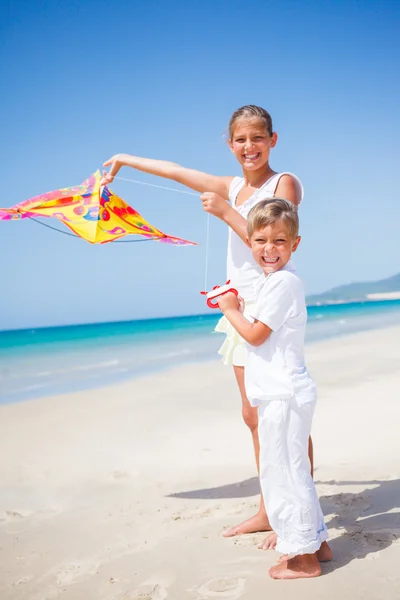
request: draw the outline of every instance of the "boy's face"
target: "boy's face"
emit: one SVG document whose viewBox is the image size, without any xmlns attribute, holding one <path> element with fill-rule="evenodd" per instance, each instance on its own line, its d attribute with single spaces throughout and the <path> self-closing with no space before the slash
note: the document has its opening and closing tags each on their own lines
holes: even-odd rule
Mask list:
<svg viewBox="0 0 400 600">
<path fill-rule="evenodd" d="M 254 258 L 257 263 L 263 270 L 266 275 L 273 273 L 281 269 L 287 264 L 291 257 L 292 252 L 296 250 L 300 242 L 300 237 L 293 238 L 285 223 L 279 221 L 273 225 L 269 225 L 254 231 L 248 242 Z"/>
</svg>

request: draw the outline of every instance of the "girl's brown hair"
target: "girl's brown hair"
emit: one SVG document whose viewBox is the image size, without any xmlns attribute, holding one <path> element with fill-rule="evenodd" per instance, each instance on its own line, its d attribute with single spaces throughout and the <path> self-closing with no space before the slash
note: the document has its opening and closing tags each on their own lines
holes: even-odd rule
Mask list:
<svg viewBox="0 0 400 600">
<path fill-rule="evenodd" d="M 232 138 L 234 129 L 237 122 L 240 118 L 245 118 L 249 119 L 254 118 L 262 120 L 266 130 L 269 136 L 273 135 L 272 119 L 270 115 L 266 110 L 261 107 L 254 105 L 245 105 L 235 111 L 232 116 L 229 122 L 229 136 L 231 140 Z"/>
</svg>

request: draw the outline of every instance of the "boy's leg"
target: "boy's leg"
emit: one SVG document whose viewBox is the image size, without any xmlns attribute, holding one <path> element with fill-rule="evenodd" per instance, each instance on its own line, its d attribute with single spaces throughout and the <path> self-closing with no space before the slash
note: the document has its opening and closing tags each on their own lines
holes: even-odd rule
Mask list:
<svg viewBox="0 0 400 600">
<path fill-rule="evenodd" d="M 249 427 L 252 437 L 257 468 L 259 473 L 259 455 L 260 451 L 258 433 L 258 409 L 251 406 L 247 397 L 244 384 L 244 367 L 238 366 L 233 366 L 240 393 L 242 402 L 242 414 L 245 424 Z M 268 518 L 266 513 L 263 499 L 261 494 L 259 509 L 257 513 L 248 519 L 238 525 L 224 531 L 223 536 L 230 537 L 243 534 L 264 531 L 270 531 L 271 529 Z"/>
<path fill-rule="evenodd" d="M 242 404 L 242 414 L 245 424 L 249 427 L 252 437 L 257 468 L 259 474 L 259 456 L 260 450 L 258 432 L 258 409 L 251 406 L 246 394 L 244 382 L 244 367 L 240 366 L 234 366 L 234 371 L 240 393 Z M 224 531 L 223 535 L 226 537 L 232 537 L 238 535 L 266 531 L 271 531 L 271 527 L 266 513 L 263 498 L 261 493 L 260 502 L 260 506 L 258 512 L 248 519 L 238 525 Z M 309 437 L 309 457 L 311 468 L 311 473 L 313 476 L 313 446 L 311 436 Z"/>
<path fill-rule="evenodd" d="M 260 478 L 266 506 L 272 527 L 277 535 L 277 550 L 293 556 L 270 570 L 271 578 L 289 578 L 314 577 L 320 574 L 320 568 L 317 556 L 317 552 L 328 536 L 313 481 L 310 474 L 308 452 L 309 435 L 315 403 L 311 401 L 302 403 L 294 398 L 290 400 L 275 400 L 261 404 L 259 408 L 260 463 Z"/>
</svg>

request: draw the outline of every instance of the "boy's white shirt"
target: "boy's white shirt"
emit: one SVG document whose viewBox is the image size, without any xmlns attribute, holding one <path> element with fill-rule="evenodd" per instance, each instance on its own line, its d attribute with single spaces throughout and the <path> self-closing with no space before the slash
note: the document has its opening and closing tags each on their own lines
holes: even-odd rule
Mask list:
<svg viewBox="0 0 400 600">
<path fill-rule="evenodd" d="M 307 314 L 303 284 L 297 274 L 293 263 L 290 260 L 284 268 L 267 276 L 263 274 L 255 284 L 256 304 L 251 308 L 250 316 L 268 326 L 272 331 L 265 342 L 257 347 L 246 344 L 247 352 L 245 374 L 246 393 L 252 406 L 257 406 L 260 402 L 297 396 L 305 401 L 312 401 L 316 399 L 316 390 L 315 385 L 306 368 L 304 360 L 304 342 Z"/>
</svg>

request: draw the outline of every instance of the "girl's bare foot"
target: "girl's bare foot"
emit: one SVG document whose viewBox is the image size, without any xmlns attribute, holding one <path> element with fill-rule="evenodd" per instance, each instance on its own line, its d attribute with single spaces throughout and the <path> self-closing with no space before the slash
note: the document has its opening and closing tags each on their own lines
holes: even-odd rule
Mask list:
<svg viewBox="0 0 400 600">
<path fill-rule="evenodd" d="M 289 559 L 271 568 L 269 572 L 270 577 L 274 579 L 292 579 L 318 577 L 321 573 L 321 567 L 316 554 L 299 555 Z"/>
<path fill-rule="evenodd" d="M 332 560 L 332 551 L 330 547 L 327 542 L 323 542 L 321 545 L 320 549 L 317 551 L 316 555 L 320 563 L 323 562 L 328 562 Z M 278 560 L 279 563 L 289 560 L 290 557 L 287 555 L 282 555 Z"/>
<path fill-rule="evenodd" d="M 223 537 L 233 537 L 239 535 L 259 532 L 266 531 L 271 531 L 271 527 L 268 518 L 264 512 L 260 512 L 238 525 L 228 529 L 223 532 Z"/>
</svg>

